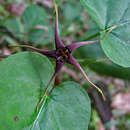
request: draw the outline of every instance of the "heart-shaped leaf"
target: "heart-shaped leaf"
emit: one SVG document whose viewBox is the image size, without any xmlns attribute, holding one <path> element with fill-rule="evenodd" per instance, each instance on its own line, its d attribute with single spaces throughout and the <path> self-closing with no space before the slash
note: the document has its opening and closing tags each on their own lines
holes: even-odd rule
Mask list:
<svg viewBox="0 0 130 130">
<path fill-rule="evenodd" d="M 36 107 L 46 86 L 48 83 L 53 73 L 53 68 L 51 64 L 48 59 L 40 54 L 37 53 L 27 52 L 16 54 L 9 57 L 0 63 L 0 109 L 1 107 L 0 116 L 0 125 L 2 130 L 8 130 L 6 129 L 17 130 L 40 130 L 63 129 L 69 129 L 74 130 L 85 129 L 87 130 L 90 118 L 91 109 L 90 108 L 90 101 L 88 95 L 82 87 L 76 83 L 72 82 L 68 82 L 56 87 L 49 98 L 46 103 L 42 105 L 42 107 L 38 114 L 36 111 Z"/>
<path fill-rule="evenodd" d="M 22 129 L 27 127 L 32 124 L 35 119 L 36 115 L 35 109 L 42 93 L 45 87 L 49 81 L 53 73 L 53 68 L 51 64 L 47 58 L 37 53 L 25 52 L 27 53 L 21 53 L 14 55 L 13 55 L 1 62 L 0 63 L 0 129 L 3 130 L 9 130 L 7 129 L 14 130 L 22 130 Z"/>
<path fill-rule="evenodd" d="M 115 63 L 125 67 L 130 67 L 130 28 L 129 30 L 130 26 L 130 1 L 128 0 L 97 0 L 99 1 L 93 0 L 81 0 L 81 2 L 87 10 L 90 15 L 100 28 L 102 30 L 106 29 L 110 27 L 120 26 L 121 27 L 111 32 L 105 39 L 106 40 L 101 41 L 101 45 L 106 55 Z M 102 31 L 101 33 L 102 37 L 104 34 Z"/>
<path fill-rule="evenodd" d="M 48 101 L 47 103 L 42 109 L 39 116 L 38 117 L 35 121 L 33 125 L 32 130 L 53 130 L 51 129 L 60 130 L 87 130 L 90 119 L 91 110 L 90 106 L 90 102 L 89 98 L 87 94 L 84 90 L 79 84 L 72 82 L 66 82 L 62 84 L 55 89 L 54 90 L 51 97 Z"/>
</svg>

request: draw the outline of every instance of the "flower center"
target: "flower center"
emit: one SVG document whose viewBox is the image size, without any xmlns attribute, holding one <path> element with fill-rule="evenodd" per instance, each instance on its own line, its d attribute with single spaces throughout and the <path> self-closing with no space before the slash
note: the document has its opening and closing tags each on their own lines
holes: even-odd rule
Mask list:
<svg viewBox="0 0 130 130">
<path fill-rule="evenodd" d="M 56 50 L 57 60 L 60 60 L 61 62 L 66 61 L 68 60 L 71 52 L 69 49 L 70 48 L 65 47 L 64 48 L 60 48 Z"/>
</svg>

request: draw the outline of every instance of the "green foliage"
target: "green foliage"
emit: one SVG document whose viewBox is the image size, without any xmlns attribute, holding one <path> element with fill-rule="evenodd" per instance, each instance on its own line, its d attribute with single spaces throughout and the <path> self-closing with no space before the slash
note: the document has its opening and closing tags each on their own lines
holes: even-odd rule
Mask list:
<svg viewBox="0 0 130 130">
<path fill-rule="evenodd" d="M 25 30 L 26 28 L 27 30 L 32 28 L 36 26 L 37 25 L 47 25 L 48 23 L 48 18 L 46 13 L 44 9 L 40 7 L 39 7 L 36 5 L 31 5 L 31 6 L 27 8 L 24 12 L 22 16 L 22 20 L 25 26 Z"/>
<path fill-rule="evenodd" d="M 124 79 L 128 79 L 129 81 L 130 77 L 130 68 L 125 68 L 112 63 L 113 62 L 108 61 L 110 62 L 105 61 L 107 62 L 103 61 L 105 62 L 99 62 L 91 64 L 89 66 L 92 70 L 100 74 L 101 75 L 111 76 L 114 77 Z"/>
<path fill-rule="evenodd" d="M 3 23 L 3 24 L 12 34 L 18 38 L 22 38 L 21 32 L 22 33 L 24 33 L 23 26 L 20 20 L 21 19 L 8 18 L 4 20 Z"/>
<path fill-rule="evenodd" d="M 55 0 L 58 6 L 62 4 L 62 0 Z"/>
<path fill-rule="evenodd" d="M 0 116 L 0 125 L 2 130 L 12 129 L 13 130 L 53 130 L 51 129 L 87 130 L 89 125 L 91 110 L 90 101 L 87 94 L 79 84 L 72 82 L 66 82 L 56 87 L 44 105 L 43 103 L 39 112 L 36 111 L 36 107 L 46 86 L 54 72 L 53 67 L 49 60 L 44 56 L 37 53 L 26 52 L 24 53 L 20 53 L 10 56 L 6 59 L 0 62 L 0 109 L 1 107 Z M 78 40 L 76 41 L 83 41 L 90 40 L 98 36 L 103 37 L 108 30 L 116 26 L 120 26 L 120 28 L 113 30 L 101 43 L 101 47 L 99 43 L 87 45 L 77 49 L 77 53 L 74 54 L 83 60 L 82 65 L 84 66 L 88 65 L 89 68 L 100 74 L 125 79 L 130 79 L 130 33 L 130 4 L 129 0 L 80 0 L 83 6 L 86 8 L 87 12 L 95 23 L 91 21 L 91 27 L 95 27 L 90 30 L 84 29 L 84 26 L 90 21 L 84 21 L 86 16 L 82 13 L 82 6 L 76 1 L 73 0 L 65 1 L 64 5 L 62 0 L 56 0 L 58 6 L 60 6 L 59 22 L 64 24 L 61 35 L 65 36 L 74 35 Z M 0 6 L 0 25 L 5 27 L 14 35 L 14 39 L 4 33 L 0 32 L 0 36 L 2 36 L 10 43 L 17 44 L 17 37 L 22 42 L 30 43 L 36 45 L 44 45 L 52 41 L 54 34 L 54 29 L 49 24 L 53 22 L 54 12 L 52 15 L 52 10 L 49 12 L 40 6 L 32 4 L 26 8 L 22 16 L 17 18 L 9 15 L 5 8 Z M 120 124 L 115 121 L 107 124 L 106 127 L 109 127 L 114 124 Z M 37 1 L 30 0 L 30 3 L 34 3 Z M 96 124 L 96 119 L 92 124 Z M 50 87 L 52 89 L 53 82 Z M 50 12 L 52 16 L 50 18 Z M 111 60 L 110 62 L 107 57 Z"/>
<path fill-rule="evenodd" d="M 52 40 L 53 33 L 52 29 L 48 26 L 49 21 L 47 12 L 42 8 L 36 5 L 32 5 L 25 9 L 25 10 L 21 18 L 16 18 L 18 19 L 11 17 L 6 18 L 2 20 L 1 19 L 3 26 L 4 26 L 17 38 L 18 38 L 22 41 L 24 41 L 36 44 L 46 44 Z"/>
<path fill-rule="evenodd" d="M 50 130 L 54 129 L 56 130 L 60 129 L 77 130 L 87 130 L 90 118 L 90 101 L 87 94 L 79 84 L 72 82 L 66 82 L 62 84 L 55 89 L 54 90 L 52 94 L 51 99 L 50 98 L 45 106 L 44 105 L 39 115 L 34 123 L 33 128 L 32 130 Z"/>
<path fill-rule="evenodd" d="M 30 42 L 37 44 L 46 44 L 44 43 L 48 41 L 47 37 L 48 37 L 49 28 L 44 26 L 48 26 L 48 17 L 46 11 L 42 8 L 35 5 L 32 5 L 26 9 L 23 14 L 21 20 L 23 21 L 25 32 L 26 33 L 28 37 L 27 37 Z M 45 39 L 46 37 L 46 41 Z"/>
<path fill-rule="evenodd" d="M 2 62 L 0 62 L 0 109 L 1 107 L 0 116 L 0 121 L 1 129 L 4 130 L 10 129 L 15 130 L 19 130 L 28 126 L 34 122 L 36 115 L 35 111 L 37 103 L 39 100 L 41 94 L 49 80 L 53 72 L 53 68 L 51 64 L 47 58 L 36 53 L 25 52 L 27 53 L 21 53 L 14 55 L 11 56 Z M 47 68 L 49 69 L 44 69 Z"/>
<path fill-rule="evenodd" d="M 100 45 L 100 43 L 94 43 L 96 44 L 91 44 L 81 47 L 78 49 L 77 48 L 76 55 L 77 53 L 79 57 L 79 61 L 83 66 L 87 66 L 92 70 L 96 72 L 101 75 L 110 76 L 118 78 L 126 79 L 130 79 L 129 76 L 130 78 L 130 68 L 125 68 L 114 63 L 109 60 L 104 53 Z M 93 27 L 89 31 L 84 34 L 84 36 L 80 36 L 78 41 L 83 41 L 94 35 L 96 32 L 98 35 L 99 30 L 97 26 L 94 23 L 91 25 L 91 22 L 89 25 Z M 99 39 L 99 38 L 100 37 L 96 38 Z"/>
<path fill-rule="evenodd" d="M 27 129 L 38 130 L 46 130 L 44 129 L 50 130 L 54 128 L 57 129 L 69 129 L 73 130 L 80 129 L 87 129 L 89 123 L 91 110 L 90 107 L 90 102 L 89 98 L 87 94 L 80 85 L 73 82 L 67 82 L 62 84 L 55 89 L 52 94 L 47 101 L 47 103 L 43 105 L 38 114 L 36 111 L 36 107 L 42 93 L 49 81 L 54 71 L 52 66 L 50 62 L 46 57 L 41 55 L 37 53 L 27 52 L 19 53 L 11 56 L 2 62 L 0 64 L 0 109 L 1 107 L 0 116 L 0 121 L 1 129 L 4 130 L 10 129 L 15 130 Z"/>
<path fill-rule="evenodd" d="M 130 32 L 129 27 L 130 29 L 130 8 L 130 4 L 129 0 L 120 0 L 116 1 L 110 0 L 97 0 L 99 1 L 91 0 L 81 0 L 81 2 L 87 10 L 90 15 L 95 21 L 99 27 L 99 28 L 103 30 L 108 28 L 110 27 L 119 26 L 121 27 L 115 30 L 109 35 L 104 39 L 106 40 L 101 41 L 101 45 L 106 55 L 115 63 L 125 67 L 130 67 L 130 43 L 130 37 L 129 39 Z M 103 36 L 105 32 L 101 32 L 101 36 Z"/>
<path fill-rule="evenodd" d="M 81 9 L 81 7 L 80 7 L 78 2 L 75 2 L 71 0 L 69 0 L 66 4 L 63 10 L 63 14 L 66 19 L 66 20 L 73 21 L 77 18 L 80 17 Z M 71 12 L 71 13 L 70 14 L 70 12 Z"/>
<path fill-rule="evenodd" d="M 82 59 L 78 61 L 81 63 L 85 66 L 88 65 L 89 68 L 101 75 L 110 76 L 118 78 L 126 79 L 130 79 L 130 68 L 125 68 L 116 64 L 112 63 L 109 59 L 107 59 L 101 48 L 99 43 L 97 43 L 93 45 L 88 45 L 80 48 L 77 50 L 77 54 L 78 53 L 80 58 Z"/>
</svg>

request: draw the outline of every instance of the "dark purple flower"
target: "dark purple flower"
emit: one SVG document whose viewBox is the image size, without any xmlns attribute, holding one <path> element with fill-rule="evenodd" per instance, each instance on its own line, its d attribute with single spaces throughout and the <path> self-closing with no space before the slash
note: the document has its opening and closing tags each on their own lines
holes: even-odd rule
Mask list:
<svg viewBox="0 0 130 130">
<path fill-rule="evenodd" d="M 17 45 L 15 46 L 30 48 L 32 50 L 42 54 L 50 58 L 52 58 L 56 60 L 56 64 L 55 71 L 50 80 L 39 103 L 38 102 L 37 108 L 39 108 L 39 106 L 42 102 L 45 96 L 45 100 L 46 98 L 48 89 L 51 83 L 55 78 L 60 71 L 62 67 L 64 64 L 65 63 L 71 64 L 77 68 L 83 75 L 88 82 L 99 91 L 105 101 L 105 99 L 104 95 L 101 89 L 96 86 L 96 85 L 92 83 L 88 77 L 85 72 L 80 65 L 75 59 L 72 55 L 72 52 L 77 48 L 84 45 L 98 42 L 101 40 L 102 40 L 113 30 L 118 27 L 120 26 L 113 27 L 106 33 L 104 37 L 98 40 L 92 41 L 84 41 L 75 43 L 68 46 L 65 46 L 62 41 L 59 35 L 58 30 L 58 12 L 56 3 L 54 2 L 55 9 L 56 13 L 55 32 L 55 42 L 56 50 L 45 50 L 39 49 L 26 45 Z"/>
</svg>

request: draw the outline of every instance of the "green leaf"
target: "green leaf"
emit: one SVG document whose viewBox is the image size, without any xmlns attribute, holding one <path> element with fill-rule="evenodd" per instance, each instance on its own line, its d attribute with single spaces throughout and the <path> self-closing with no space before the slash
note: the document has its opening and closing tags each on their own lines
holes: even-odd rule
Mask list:
<svg viewBox="0 0 130 130">
<path fill-rule="evenodd" d="M 78 57 L 82 59 L 79 59 L 79 61 L 82 65 L 86 67 L 88 65 L 89 68 L 101 75 L 110 76 L 123 79 L 130 79 L 130 66 L 129 68 L 125 68 L 116 64 L 112 63 L 108 58 L 106 58 L 99 44 L 100 43 L 95 43 L 97 44 L 92 44 L 84 46 L 85 47 L 81 47 L 75 52 L 80 56 Z"/>
<path fill-rule="evenodd" d="M 90 106 L 90 101 L 88 96 L 84 89 L 78 84 L 73 82 L 67 82 L 60 85 L 56 87 L 47 101 L 44 105 L 43 104 L 41 110 L 37 115 L 36 108 L 37 104 L 39 101 L 43 92 L 43 90 L 48 83 L 54 71 L 52 66 L 48 59 L 40 54 L 36 53 L 28 52 L 20 53 L 11 56 L 6 59 L 0 63 L 0 109 L 1 107 L 0 116 L 0 125 L 2 130 L 9 130 L 7 129 L 14 130 L 41 130 L 64 129 L 77 130 L 82 129 L 87 130 L 90 118 L 91 109 Z"/>
<path fill-rule="evenodd" d="M 80 55 L 81 58 L 88 59 L 98 59 L 105 58 L 105 56 L 99 44 L 100 43 L 95 43 L 97 44 L 91 44 L 84 46 L 81 47 L 76 50 L 76 53 Z"/>
<path fill-rule="evenodd" d="M 32 5 L 27 8 L 26 9 L 23 14 L 22 17 L 23 22 L 24 22 L 26 30 L 27 29 L 29 29 L 37 25 L 47 25 L 48 23 L 48 17 L 46 11 L 42 8 L 36 5 Z"/>
<path fill-rule="evenodd" d="M 22 19 L 24 26 L 25 30 L 25 34 L 26 32 L 27 36 L 25 36 L 25 39 L 30 40 L 30 42 L 40 44 L 44 44 L 48 41 L 49 31 L 48 25 L 49 21 L 48 19 L 48 15 L 44 9 L 36 5 L 32 5 L 27 8 L 26 9 L 23 14 L 21 19 Z"/>
<path fill-rule="evenodd" d="M 84 59 L 85 60 L 92 60 L 96 59 L 95 60 L 99 59 L 106 58 L 106 57 L 99 43 L 98 41 L 98 43 L 90 44 L 79 47 L 76 51 L 76 52 L 79 56 L 79 57 Z M 99 35 L 100 30 L 95 23 L 96 22 L 94 22 L 91 20 L 89 20 L 88 23 L 91 28 L 90 30 L 85 32 L 84 35 L 79 36 L 77 42 L 80 41 L 86 41 L 92 39 L 93 37 L 93 35 L 95 39 L 93 40 L 98 40 L 100 38 Z"/>
<path fill-rule="evenodd" d="M 62 0 L 55 0 L 57 5 L 60 6 L 62 4 Z"/>
<path fill-rule="evenodd" d="M 75 20 L 75 19 L 80 17 L 80 14 L 82 10 L 80 6 L 78 5 L 80 4 L 71 0 L 69 0 L 66 4 L 64 8 L 63 7 L 63 12 L 64 16 L 66 19 L 71 21 Z M 71 22 L 71 24 L 72 24 L 72 23 Z"/>
<path fill-rule="evenodd" d="M 81 0 L 81 2 L 87 10 L 87 11 L 92 18 L 102 30 L 106 29 L 110 27 L 120 26 L 121 27 L 111 32 L 105 39 L 106 40 L 101 41 L 101 45 L 106 55 L 115 63 L 125 67 L 130 67 L 130 36 L 130 14 L 130 1 L 128 0 L 97 0 L 99 1 L 91 0 Z M 105 33 L 101 32 L 101 36 L 105 35 L 103 34 Z"/>
<path fill-rule="evenodd" d="M 95 62 L 97 63 L 90 64 L 88 67 L 92 69 L 94 71 L 101 75 L 109 76 L 123 79 L 128 79 L 129 81 L 130 77 L 130 68 L 125 68 L 118 65 L 114 64 L 110 62 Z"/>
<path fill-rule="evenodd" d="M 22 42 L 22 41 L 27 42 L 38 44 L 46 44 L 50 42 L 52 42 L 52 35 L 54 34 L 51 27 L 48 26 L 49 21 L 47 12 L 42 8 L 36 5 L 32 5 L 28 7 L 27 7 L 24 12 L 21 18 L 19 19 L 9 17 L 2 20 L 1 21 L 0 23 L 4 26 L 17 38 Z"/>
<path fill-rule="evenodd" d="M 51 129 L 60 130 L 87 130 L 90 119 L 91 110 L 90 105 L 90 101 L 88 96 L 84 89 L 78 84 L 73 82 L 66 82 L 55 88 L 52 94 L 50 99 L 48 100 L 47 104 L 43 107 L 41 112 L 34 124 L 32 128 L 32 130 L 53 130 Z"/>
<path fill-rule="evenodd" d="M 23 26 L 20 20 L 21 19 L 10 18 L 6 18 L 8 19 L 3 20 L 3 26 L 4 26 L 17 38 L 21 38 L 22 40 L 22 36 L 21 33 L 23 33 Z"/>
<path fill-rule="evenodd" d="M 13 55 L 4 60 L 4 61 L 0 62 L 0 113 L 0 124 L 1 130 L 9 130 L 7 129 L 14 130 L 20 130 L 27 127 L 32 124 L 36 117 L 36 107 L 41 95 L 43 92 L 43 90 L 48 83 L 54 71 L 52 66 L 48 59 L 44 56 L 41 55 L 37 53 L 27 52 L 23 53 L 21 53 Z"/>
<path fill-rule="evenodd" d="M 29 35 L 29 41 L 33 42 L 31 43 L 39 44 L 43 44 L 44 42 L 44 45 L 49 42 L 52 42 L 54 38 L 54 29 L 50 27 L 48 27 L 48 29 L 46 31 L 42 29 L 38 29 L 36 28 L 30 29 L 30 31 L 28 35 Z"/>
</svg>

